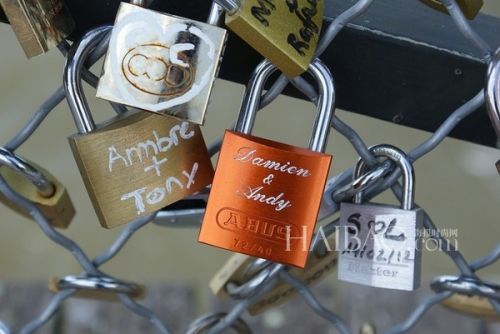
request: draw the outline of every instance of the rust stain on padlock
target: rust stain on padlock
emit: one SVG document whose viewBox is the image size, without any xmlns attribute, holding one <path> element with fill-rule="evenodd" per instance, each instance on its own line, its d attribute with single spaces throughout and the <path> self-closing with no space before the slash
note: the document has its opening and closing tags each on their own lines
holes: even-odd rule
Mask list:
<svg viewBox="0 0 500 334">
<path fill-rule="evenodd" d="M 122 71 L 124 76 L 131 85 L 142 92 L 154 95 L 171 98 L 184 94 L 191 88 L 195 74 L 195 70 L 187 56 L 177 51 L 175 47 L 158 44 L 145 44 L 133 48 L 125 54 L 122 63 Z M 171 63 L 172 54 L 172 50 L 176 60 L 176 64 Z"/>
<path fill-rule="evenodd" d="M 270 260 L 303 268 L 306 263 L 311 238 L 313 234 L 322 195 L 331 162 L 331 156 L 301 148 L 231 131 L 226 131 L 212 188 L 218 190 L 211 192 L 199 239 L 200 242 L 258 257 L 264 257 Z"/>
</svg>

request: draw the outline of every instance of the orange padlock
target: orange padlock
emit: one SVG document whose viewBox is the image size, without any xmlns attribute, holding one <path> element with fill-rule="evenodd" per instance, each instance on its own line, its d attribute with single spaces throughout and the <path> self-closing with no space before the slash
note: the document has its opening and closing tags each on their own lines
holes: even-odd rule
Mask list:
<svg viewBox="0 0 500 334">
<path fill-rule="evenodd" d="M 246 90 L 235 131 L 226 131 L 199 238 L 200 242 L 241 253 L 303 268 L 305 266 L 323 192 L 331 163 L 331 155 L 324 154 L 334 109 L 334 94 L 333 79 L 329 70 L 319 59 L 310 64 L 309 71 L 319 84 L 318 111 L 315 120 L 315 126 L 308 149 L 293 146 L 257 137 L 250 135 L 265 82 L 276 69 L 269 61 L 262 62 L 255 70 Z"/>
</svg>

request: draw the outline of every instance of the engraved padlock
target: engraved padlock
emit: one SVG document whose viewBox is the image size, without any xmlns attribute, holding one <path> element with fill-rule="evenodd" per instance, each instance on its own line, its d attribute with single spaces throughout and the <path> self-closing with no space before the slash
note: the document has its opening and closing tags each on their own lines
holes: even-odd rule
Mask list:
<svg viewBox="0 0 500 334">
<path fill-rule="evenodd" d="M 320 239 L 319 247 L 311 252 L 305 269 L 293 268 L 289 269 L 290 274 L 310 287 L 324 278 L 336 268 L 337 263 L 336 238 L 334 234 L 324 239 Z M 241 254 L 234 254 L 215 275 L 210 282 L 210 287 L 213 293 L 218 297 L 225 300 L 229 295 L 227 284 L 232 283 L 239 285 L 243 284 L 254 277 L 260 271 L 256 270 L 249 270 L 250 266 L 255 263 L 256 258 Z M 296 289 L 292 287 L 285 282 L 279 281 L 273 288 L 255 301 L 248 308 L 249 313 L 254 316 L 285 303 L 297 295 Z"/>
<path fill-rule="evenodd" d="M 68 227 L 76 213 L 66 188 L 53 176 L 49 172 L 37 165 L 3 148 L 0 148 L 0 174 L 11 188 L 25 198 L 32 202 L 37 206 L 53 227 L 64 229 Z M 18 213 L 32 220 L 32 216 L 23 208 L 10 200 L 6 199 L 4 195 L 0 193 L 0 201 Z"/>
<path fill-rule="evenodd" d="M 384 157 L 392 160 L 402 170 L 404 190 L 401 208 L 377 204 L 362 204 L 362 195 L 360 191 L 356 196 L 354 203 L 341 202 L 339 237 L 339 265 L 338 276 L 340 280 L 376 287 L 401 290 L 415 290 L 420 284 L 421 252 L 421 239 L 419 235 L 423 222 L 423 213 L 421 209 L 413 209 L 414 203 L 414 171 L 411 163 L 402 151 L 390 145 L 377 145 L 369 149 L 377 157 Z M 359 160 L 355 170 L 355 179 L 361 175 L 365 165 L 364 160 Z"/>
<path fill-rule="evenodd" d="M 226 11 L 225 23 L 229 28 L 261 54 L 273 63 L 288 77 L 292 78 L 306 71 L 313 58 L 321 30 L 323 18 L 324 4 L 322 0 L 289 0 L 285 1 L 267 0 L 216 0 Z"/>
<path fill-rule="evenodd" d="M 0 0 L 0 4 L 4 11 L 25 53 L 28 58 L 43 54 L 63 41 L 72 31 L 74 27 L 74 22 L 63 0 Z"/>
<path fill-rule="evenodd" d="M 104 63 L 103 74 L 98 84 L 97 97 L 152 112 L 173 116 L 199 124 L 203 122 L 214 80 L 217 74 L 226 39 L 226 30 L 204 23 L 161 13 L 122 1 L 119 9 L 110 39 L 108 52 Z"/>
<path fill-rule="evenodd" d="M 160 209 L 200 190 L 212 182 L 213 170 L 204 140 L 199 126 L 174 118 L 136 110 L 132 110 L 96 126 L 83 93 L 81 81 L 81 70 L 91 50 L 100 40 L 100 36 L 110 28 L 105 27 L 96 29 L 86 34 L 80 42 L 69 53 L 64 75 L 65 89 L 68 102 L 79 132 L 68 139 L 86 187 L 102 226 L 108 228 L 124 224 L 140 216 L 146 215 Z"/>
<path fill-rule="evenodd" d="M 483 5 L 483 0 L 455 0 L 466 18 L 470 20 L 474 19 L 479 13 Z M 448 11 L 446 7 L 442 2 L 442 0 L 419 0 L 424 4 L 434 9 L 443 13 L 448 14 Z"/>
<path fill-rule="evenodd" d="M 256 115 L 264 83 L 275 70 L 275 66 L 265 59 L 255 70 L 247 88 L 237 122 L 236 131 L 226 131 L 218 161 L 217 168 L 199 238 L 200 242 L 241 253 L 303 268 L 305 266 L 323 192 L 331 161 L 331 155 L 324 154 L 334 109 L 334 92 L 333 79 L 327 67 L 318 59 L 311 64 L 309 71 L 319 83 L 319 98 L 313 133 L 308 149 L 293 146 L 250 135 Z"/>
</svg>

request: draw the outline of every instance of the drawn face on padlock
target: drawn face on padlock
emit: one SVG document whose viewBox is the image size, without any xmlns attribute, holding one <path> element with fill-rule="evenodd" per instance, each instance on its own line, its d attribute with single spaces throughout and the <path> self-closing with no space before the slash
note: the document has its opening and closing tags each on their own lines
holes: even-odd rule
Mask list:
<svg viewBox="0 0 500 334">
<path fill-rule="evenodd" d="M 5 149 L 0 148 L 0 174 L 12 189 L 36 205 L 44 215 L 52 226 L 58 228 L 67 228 L 71 222 L 75 214 L 75 210 L 68 193 L 64 186 L 53 176 L 41 167 L 36 165 Z M 32 220 L 31 215 L 23 208 L 12 202 L 0 194 L 0 201 L 18 213 Z"/>
<path fill-rule="evenodd" d="M 150 214 L 201 190 L 212 182 L 213 170 L 207 150 L 199 126 L 174 118 L 136 110 L 132 110 L 96 126 L 83 93 L 81 83 L 81 69 L 92 48 L 98 43 L 100 37 L 110 28 L 98 28 L 85 35 L 81 41 L 74 46 L 69 54 L 64 76 L 66 95 L 79 132 L 69 138 L 70 144 L 86 187 L 102 226 L 108 228 L 124 224 L 140 216 Z"/>
<path fill-rule="evenodd" d="M 395 147 L 388 145 L 376 145 L 369 150 L 377 157 L 385 157 L 395 162 L 402 169 L 404 187 L 404 191 L 401 208 L 375 204 L 362 204 L 361 192 L 356 195 L 354 204 L 343 202 L 341 206 L 339 234 L 339 279 L 350 282 L 376 287 L 403 290 L 414 290 L 420 285 L 421 251 L 421 239 L 418 234 L 422 227 L 423 221 L 423 212 L 419 209 L 413 210 L 414 194 L 414 178 L 413 167 L 404 153 Z M 366 165 L 361 159 L 356 166 L 354 178 L 359 178 Z"/>
<path fill-rule="evenodd" d="M 134 5 L 122 2 L 119 9 L 110 39 L 109 48 L 104 65 L 103 74 L 99 82 L 97 97 L 156 113 L 175 116 L 202 125 L 215 76 L 218 70 L 227 33 L 224 29 L 200 22 L 160 13 Z"/>
<path fill-rule="evenodd" d="M 268 267 L 259 263 L 259 259 L 241 254 L 234 254 L 215 275 L 210 282 L 210 287 L 213 293 L 218 297 L 222 299 L 227 299 L 231 294 L 228 288 L 228 283 L 232 283 L 240 286 L 246 283 Z M 301 281 L 310 286 L 314 285 L 324 278 L 336 268 L 337 262 L 337 257 L 335 235 L 332 235 L 319 242 L 324 244 L 324 252 L 317 249 L 310 254 L 306 267 L 304 269 L 292 268 L 289 269 L 290 274 Z M 283 281 L 279 281 L 272 289 L 257 300 L 248 308 L 249 313 L 254 316 L 285 303 L 296 295 L 297 291 L 292 287 Z M 258 263 L 255 267 L 251 265 Z"/>
<path fill-rule="evenodd" d="M 235 131 L 226 131 L 218 161 L 217 170 L 209 198 L 199 240 L 204 243 L 253 256 L 301 267 L 305 266 L 323 192 L 332 157 L 324 153 L 334 110 L 334 94 L 333 79 L 327 67 L 318 60 L 310 66 L 310 72 L 320 84 L 319 89 L 320 95 L 314 129 L 308 149 L 288 145 L 250 135 L 256 115 L 259 100 L 265 81 L 276 69 L 270 62 L 264 61 L 257 67 L 247 88 Z"/>
</svg>

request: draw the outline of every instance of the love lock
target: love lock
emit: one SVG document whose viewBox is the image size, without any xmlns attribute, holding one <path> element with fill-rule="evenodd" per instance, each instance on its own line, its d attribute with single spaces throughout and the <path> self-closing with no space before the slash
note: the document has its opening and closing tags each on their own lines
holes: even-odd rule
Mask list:
<svg viewBox="0 0 500 334">
<path fill-rule="evenodd" d="M 0 148 L 0 174 L 12 189 L 36 205 L 47 219 L 52 226 L 58 228 L 67 228 L 71 222 L 75 214 L 75 210 L 66 188 L 52 175 L 41 167 L 3 148 Z M 26 210 L 15 203 L 7 199 L 0 192 L 0 201 L 18 213 L 30 219 L 34 219 Z"/>
</svg>

